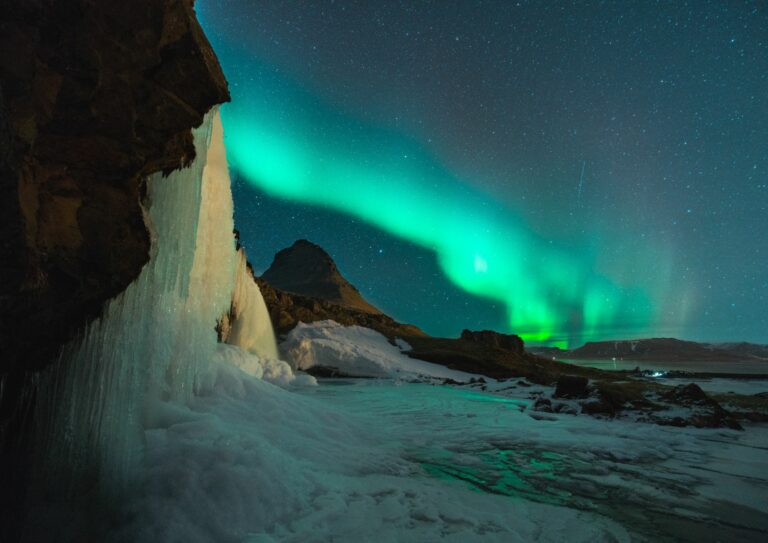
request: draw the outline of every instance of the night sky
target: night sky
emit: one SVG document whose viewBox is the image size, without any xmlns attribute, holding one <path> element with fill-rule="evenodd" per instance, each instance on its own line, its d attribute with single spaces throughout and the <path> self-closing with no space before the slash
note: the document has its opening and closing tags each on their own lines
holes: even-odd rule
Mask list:
<svg viewBox="0 0 768 543">
<path fill-rule="evenodd" d="M 228 155 L 235 179 L 236 224 L 256 271 L 265 270 L 276 251 L 303 237 L 322 245 L 336 260 L 341 270 L 369 300 L 399 320 L 415 323 L 432 334 L 455 336 L 463 328 L 489 328 L 522 334 L 527 341 L 571 346 L 593 339 L 664 336 L 710 341 L 733 340 L 768 341 L 768 8 L 764 2 L 449 2 L 279 2 L 198 0 L 196 9 L 229 80 L 233 101 L 222 109 Z"/>
</svg>

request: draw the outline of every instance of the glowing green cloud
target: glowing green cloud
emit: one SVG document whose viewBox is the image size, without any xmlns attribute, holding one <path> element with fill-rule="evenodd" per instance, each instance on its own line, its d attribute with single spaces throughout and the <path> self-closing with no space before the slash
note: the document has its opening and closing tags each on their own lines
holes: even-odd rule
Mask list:
<svg viewBox="0 0 768 543">
<path fill-rule="evenodd" d="M 539 238 L 508 209 L 459 180 L 414 139 L 358 120 L 321 101 L 318 97 L 254 59 L 218 48 L 226 69 L 228 59 L 236 59 L 238 73 L 248 73 L 248 78 L 241 77 L 231 85 L 232 102 L 222 109 L 229 163 L 247 180 L 273 196 L 325 206 L 357 216 L 393 234 L 436 252 L 446 276 L 468 292 L 500 301 L 508 308 L 510 330 L 531 341 L 563 345 L 609 330 L 618 316 L 633 328 L 647 324 L 651 316 L 651 306 L 643 292 L 630 292 L 591 272 L 593 262 L 588 252 L 569 252 Z"/>
</svg>

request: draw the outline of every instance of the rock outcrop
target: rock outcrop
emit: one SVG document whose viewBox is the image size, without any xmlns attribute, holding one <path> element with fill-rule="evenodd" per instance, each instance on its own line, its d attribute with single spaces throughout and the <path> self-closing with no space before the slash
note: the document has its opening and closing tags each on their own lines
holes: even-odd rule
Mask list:
<svg viewBox="0 0 768 543">
<path fill-rule="evenodd" d="M 375 330 L 392 340 L 396 337 L 427 336 L 424 332 L 414 325 L 400 323 L 388 316 L 380 312 L 374 313 L 344 306 L 322 299 L 297 294 L 276 288 L 261 278 L 255 278 L 268 308 L 273 326 L 277 334 L 285 334 L 291 330 L 300 322 L 309 323 L 325 320 L 332 320 L 344 325 L 358 325 Z"/>
<path fill-rule="evenodd" d="M 659 416 L 657 422 L 664 425 L 705 427 L 709 428 L 724 427 L 741 430 L 741 425 L 736 421 L 731 413 L 727 411 L 715 400 L 709 396 L 695 383 L 684 385 L 678 385 L 661 395 L 661 399 L 675 405 L 687 407 L 692 411 L 688 418 L 676 417 L 666 418 Z"/>
<path fill-rule="evenodd" d="M 520 354 L 524 353 L 524 342 L 519 336 L 512 334 L 505 334 L 489 330 L 473 331 L 466 329 L 462 331 L 460 338 L 465 341 L 477 343 L 488 347 L 497 348 L 514 352 Z"/>
<path fill-rule="evenodd" d="M 272 286 L 284 291 L 327 301 L 339 306 L 371 314 L 380 314 L 381 311 L 365 300 L 357 289 L 342 276 L 333 260 L 327 252 L 317 245 L 301 238 L 290 247 L 277 252 L 269 269 L 260 277 Z"/>
<path fill-rule="evenodd" d="M 12 0 L 0 13 L 0 217 L 0 313 L 2 317 L 0 375 L 41 368 L 54 360 L 59 348 L 99 313 L 104 302 L 126 288 L 147 261 L 151 242 L 141 207 L 144 180 L 149 173 L 173 170 L 192 160 L 194 153 L 190 129 L 201 124 L 204 114 L 214 105 L 228 100 L 227 84 L 216 58 L 196 19 L 191 0 L 133 0 L 126 2 L 75 0 Z"/>
<path fill-rule="evenodd" d="M 589 382 L 586 377 L 569 375 L 562 375 L 557 381 L 554 393 L 554 397 L 563 398 L 586 398 L 589 394 L 588 386 Z"/>
</svg>

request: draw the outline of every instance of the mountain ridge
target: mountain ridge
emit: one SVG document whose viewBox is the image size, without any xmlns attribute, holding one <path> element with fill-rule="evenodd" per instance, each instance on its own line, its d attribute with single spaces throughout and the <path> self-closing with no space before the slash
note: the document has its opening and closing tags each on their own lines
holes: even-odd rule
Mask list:
<svg viewBox="0 0 768 543">
<path fill-rule="evenodd" d="M 639 338 L 641 339 L 613 340 L 588 342 L 577 348 L 568 350 L 546 347 L 533 347 L 529 349 L 539 354 L 568 359 L 609 359 L 616 358 L 632 360 L 672 361 L 677 360 L 694 361 L 719 361 L 768 360 L 768 346 L 745 342 L 720 343 L 697 342 L 672 338 Z"/>
</svg>

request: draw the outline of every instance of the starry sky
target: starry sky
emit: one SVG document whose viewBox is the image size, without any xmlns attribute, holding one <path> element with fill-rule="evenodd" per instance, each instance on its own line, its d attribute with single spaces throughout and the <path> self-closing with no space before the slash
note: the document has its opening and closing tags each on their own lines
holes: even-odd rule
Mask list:
<svg viewBox="0 0 768 543">
<path fill-rule="evenodd" d="M 236 225 L 256 271 L 267 269 L 275 252 L 302 237 L 322 245 L 334 258 L 342 271 L 370 301 L 400 321 L 413 322 L 434 335 L 456 336 L 464 327 L 520 333 L 529 342 L 572 347 L 589 340 L 658 336 L 710 341 L 768 341 L 768 6 L 763 2 L 698 1 L 660 2 L 452 1 L 392 2 L 197 0 L 196 9 L 228 79 L 233 101 L 222 108 L 226 143 L 234 180 Z"/>
</svg>

